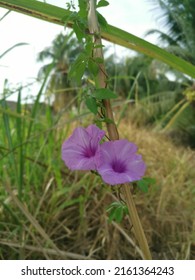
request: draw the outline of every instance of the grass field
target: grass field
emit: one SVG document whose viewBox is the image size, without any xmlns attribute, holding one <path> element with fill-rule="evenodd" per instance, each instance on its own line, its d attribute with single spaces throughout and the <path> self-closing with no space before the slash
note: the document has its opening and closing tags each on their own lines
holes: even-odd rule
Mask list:
<svg viewBox="0 0 195 280">
<path fill-rule="evenodd" d="M 104 185 L 99 177 L 89 172 L 70 172 L 61 160 L 61 144 L 71 133 L 74 128 L 80 125 L 85 126 L 89 125 L 91 121 L 91 116 L 84 114 L 78 114 L 72 111 L 60 116 L 53 116 L 49 106 L 42 115 L 38 98 L 31 111 L 25 110 L 21 104 L 21 97 L 19 93 L 16 111 L 11 111 L 6 107 L 6 103 L 2 101 L 0 109 L 0 158 L 0 259 L 141 259 L 140 252 L 132 228 L 130 228 L 128 215 L 121 223 L 113 222 L 109 223 L 106 209 L 109 203 L 117 200 L 115 188 Z M 176 146 L 167 139 L 162 134 L 153 132 L 150 128 L 136 128 L 126 116 L 120 123 L 119 129 L 121 137 L 136 143 L 147 165 L 147 176 L 157 179 L 156 183 L 150 187 L 148 192 L 144 193 L 136 189 L 132 189 L 138 210 L 149 244 L 154 259 L 195 259 L 195 152 L 189 149 Z"/>
</svg>

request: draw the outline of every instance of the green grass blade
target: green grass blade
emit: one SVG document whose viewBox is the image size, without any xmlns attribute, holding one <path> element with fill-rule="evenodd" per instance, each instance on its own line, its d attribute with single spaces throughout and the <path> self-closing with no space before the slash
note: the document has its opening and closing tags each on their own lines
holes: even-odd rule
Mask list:
<svg viewBox="0 0 195 280">
<path fill-rule="evenodd" d="M 121 46 L 146 54 L 146 55 L 159 60 L 167 64 L 175 69 L 188 75 L 195 78 L 195 66 L 180 58 L 138 37 L 116 27 L 109 25 L 107 25 L 105 30 L 102 31 L 102 38 L 106 40 Z M 58 24 L 63 25 L 66 23 L 67 27 L 72 27 L 73 23 L 70 19 L 71 11 L 52 5 L 45 3 L 37 1 L 31 0 L 17 0 L 17 4 L 15 0 L 9 0 L 5 1 L 0 1 L 0 7 L 3 7 L 12 10 L 34 17 L 47 21 Z"/>
<path fill-rule="evenodd" d="M 128 78 L 133 80 L 133 82 L 132 87 L 131 87 L 127 97 L 126 100 L 127 102 L 125 102 L 121 109 L 121 111 L 118 119 L 117 126 L 119 126 L 121 121 L 124 116 L 125 113 L 129 106 L 129 102 L 128 101 L 130 100 L 133 92 L 136 87 L 137 82 L 138 84 L 139 75 L 140 77 L 140 73 L 139 71 L 137 75 L 134 79 L 134 77 L 131 78 L 131 77 Z"/>
<path fill-rule="evenodd" d="M 0 59 L 4 56 L 9 52 L 15 48 L 21 46 L 28 45 L 28 43 L 18 43 L 14 45 L 8 49 L 0 55 Z"/>
<path fill-rule="evenodd" d="M 5 1 L 0 1 L 0 7 L 1 7 L 21 13 L 40 19 L 58 24 L 63 25 L 64 25 L 65 21 L 70 17 L 71 13 L 71 11 L 52 5 L 45 3 L 37 1 L 31 0 L 25 1 L 27 0 L 7 0 Z M 73 23 L 73 22 L 68 21 L 66 24 L 67 27 L 72 27 Z"/>
<path fill-rule="evenodd" d="M 19 150 L 19 158 L 18 163 L 19 169 L 18 173 L 19 179 L 18 192 L 18 196 L 21 201 L 22 199 L 23 183 L 24 165 L 24 160 L 25 160 L 23 148 L 24 148 L 23 145 L 20 145 Z M 17 138 L 17 142 L 21 144 L 23 141 L 23 135 L 22 118 L 16 118 L 16 124 Z M 17 113 L 20 114 L 21 114 L 22 110 L 21 101 L 21 90 L 20 88 L 18 93 L 17 108 Z"/>
<path fill-rule="evenodd" d="M 171 116 L 171 114 L 175 113 L 182 104 L 183 106 L 183 103 L 187 103 L 186 102 L 185 98 L 181 100 L 172 107 L 171 110 L 168 111 L 163 117 L 160 121 L 159 127 L 160 126 L 164 123 L 167 118 Z"/>
<path fill-rule="evenodd" d="M 8 145 L 10 151 L 8 161 L 10 163 L 10 167 L 8 168 L 13 168 L 13 171 L 15 175 L 17 183 L 18 181 L 19 183 L 18 177 L 18 173 L 17 166 L 14 154 L 14 147 L 12 139 L 12 135 L 11 131 L 10 122 L 9 116 L 5 113 L 3 113 L 3 126 L 4 124 L 5 137 L 7 141 Z M 7 105 L 5 100 L 2 100 L 0 103 L 1 106 L 5 109 L 7 109 Z"/>
<path fill-rule="evenodd" d="M 27 139 L 29 139 L 29 137 L 30 137 L 33 125 L 35 116 L 36 116 L 37 111 L 39 107 L 39 102 L 45 86 L 50 73 L 52 69 L 53 65 L 52 64 L 49 70 L 48 68 L 48 72 L 47 72 L 40 89 L 37 96 L 34 104 L 32 110 L 31 114 L 30 118 L 31 116 L 31 121 L 30 121 L 27 135 Z"/>
<path fill-rule="evenodd" d="M 178 111 L 171 119 L 163 130 L 163 132 L 164 132 L 171 128 L 172 125 L 173 127 L 173 125 L 182 112 L 190 105 L 190 102 L 185 102 L 182 106 Z"/>
<path fill-rule="evenodd" d="M 1 21 L 12 11 L 8 11 L 0 18 L 0 22 Z"/>
<path fill-rule="evenodd" d="M 130 49 L 146 54 L 146 55 L 161 61 L 172 67 L 177 70 L 186 74 L 192 77 L 195 77 L 195 66 L 194 66 L 186 61 L 170 53 L 161 48 L 142 39 L 136 36 L 118 28 L 110 25 L 108 25 L 106 32 L 102 33 L 103 37 L 109 41 Z"/>
</svg>

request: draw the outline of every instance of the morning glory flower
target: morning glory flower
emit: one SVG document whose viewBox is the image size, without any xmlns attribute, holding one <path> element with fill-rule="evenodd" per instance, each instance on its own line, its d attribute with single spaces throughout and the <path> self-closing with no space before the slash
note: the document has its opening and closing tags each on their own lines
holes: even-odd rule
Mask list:
<svg viewBox="0 0 195 280">
<path fill-rule="evenodd" d="M 62 158 L 66 165 L 72 170 L 97 170 L 97 164 L 100 159 L 100 146 L 99 142 L 105 136 L 105 131 L 101 130 L 95 125 L 91 125 L 86 128 L 80 127 L 76 128 L 71 136 L 63 143 L 62 148 Z"/>
<path fill-rule="evenodd" d="M 99 163 L 97 171 L 102 176 L 103 181 L 111 185 L 121 184 L 140 180 L 144 174 L 146 169 L 146 166 L 143 160 L 141 155 L 136 154 L 137 150 L 137 146 L 134 144 L 126 140 L 117 140 L 115 141 L 104 142 L 101 146 L 101 160 Z"/>
</svg>

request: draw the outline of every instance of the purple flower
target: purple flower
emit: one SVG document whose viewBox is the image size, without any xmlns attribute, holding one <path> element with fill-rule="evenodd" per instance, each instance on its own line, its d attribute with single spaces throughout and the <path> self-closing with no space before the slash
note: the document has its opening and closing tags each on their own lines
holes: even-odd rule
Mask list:
<svg viewBox="0 0 195 280">
<path fill-rule="evenodd" d="M 111 185 L 121 184 L 134 181 L 140 180 L 143 175 L 144 175 L 146 168 L 144 161 L 142 160 L 142 156 L 136 154 L 137 149 L 136 145 L 126 140 L 117 140 L 115 141 L 106 142 L 101 145 L 101 160 L 99 163 L 97 171 L 98 171 L 102 178 L 105 182 Z"/>
<path fill-rule="evenodd" d="M 66 165 L 72 170 L 97 170 L 97 164 L 100 159 L 100 145 L 99 143 L 105 134 L 105 132 L 94 125 L 89 125 L 86 129 L 81 127 L 76 128 L 71 136 L 63 143 L 62 148 L 62 158 Z"/>
</svg>

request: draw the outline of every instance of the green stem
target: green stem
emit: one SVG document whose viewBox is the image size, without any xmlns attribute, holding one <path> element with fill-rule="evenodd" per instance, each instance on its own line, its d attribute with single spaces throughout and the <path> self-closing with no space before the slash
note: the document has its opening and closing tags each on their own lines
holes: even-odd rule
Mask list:
<svg viewBox="0 0 195 280">
<path fill-rule="evenodd" d="M 151 256 L 146 238 L 139 218 L 134 202 L 130 189 L 129 185 L 125 184 L 123 188 L 124 196 L 128 207 L 129 213 L 139 245 L 142 251 L 143 255 L 145 259 L 150 260 Z M 97 18 L 96 9 L 96 0 L 88 0 L 89 7 L 88 16 L 88 24 L 90 33 L 93 34 L 93 39 L 95 44 L 100 46 L 102 45 L 100 31 Z M 110 140 L 118 140 L 119 138 L 118 130 L 114 121 L 113 112 L 111 107 L 110 100 L 104 100 L 104 104 L 106 115 L 109 119 L 113 120 L 113 123 L 106 123 L 107 127 L 108 133 Z M 99 88 L 104 88 L 107 86 L 106 82 L 107 78 L 104 63 L 99 65 L 99 71 L 97 76 L 98 84 Z M 102 48 L 95 48 L 93 52 L 93 58 L 99 58 L 104 59 L 103 54 Z"/>
<path fill-rule="evenodd" d="M 94 0 L 88 0 L 89 5 L 88 20 L 88 25 L 90 33 L 93 34 L 93 38 L 94 44 L 101 46 L 102 46 L 100 31 L 97 18 L 96 9 L 96 1 Z M 113 120 L 113 122 L 111 123 L 106 123 L 109 136 L 110 139 L 113 140 L 119 139 L 119 136 L 117 128 L 115 122 L 114 122 L 113 112 L 111 106 L 110 100 L 103 99 L 103 104 L 105 108 L 105 117 L 109 119 Z M 99 88 L 106 88 L 107 84 L 107 77 L 104 63 L 100 63 L 102 64 L 99 64 L 99 70 L 97 76 L 97 83 Z M 103 50 L 102 52 L 102 47 L 98 47 L 100 48 L 94 48 L 93 53 L 93 58 L 101 58 L 103 62 L 104 61 Z"/>
</svg>

